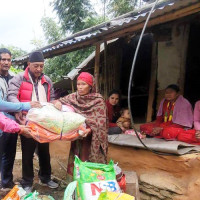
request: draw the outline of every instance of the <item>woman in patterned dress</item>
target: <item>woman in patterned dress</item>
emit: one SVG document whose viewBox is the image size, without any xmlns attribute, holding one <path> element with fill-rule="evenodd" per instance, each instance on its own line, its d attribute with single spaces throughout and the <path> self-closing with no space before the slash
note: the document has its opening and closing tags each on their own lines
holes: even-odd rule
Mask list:
<svg viewBox="0 0 200 200">
<path fill-rule="evenodd" d="M 61 105 L 68 105 L 72 106 L 76 113 L 83 115 L 86 119 L 86 130 L 84 134 L 86 137 L 80 139 L 72 142 L 71 146 L 69 159 L 68 164 L 68 174 L 72 175 L 73 170 L 73 166 L 74 156 L 77 155 L 83 161 L 88 161 L 98 163 L 107 163 L 107 158 L 108 138 L 107 140 L 108 125 L 107 114 L 105 102 L 103 98 L 100 94 L 95 92 L 95 83 L 94 79 L 92 75 L 86 72 L 82 72 L 77 79 L 77 92 L 68 95 L 58 100 L 63 104 Z"/>
</svg>

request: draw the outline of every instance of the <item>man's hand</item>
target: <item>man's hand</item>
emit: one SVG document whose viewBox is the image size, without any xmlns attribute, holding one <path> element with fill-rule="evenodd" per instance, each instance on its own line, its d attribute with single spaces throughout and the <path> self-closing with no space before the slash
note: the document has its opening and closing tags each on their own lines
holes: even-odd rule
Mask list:
<svg viewBox="0 0 200 200">
<path fill-rule="evenodd" d="M 195 134 L 196 134 L 196 138 L 200 140 L 200 130 L 197 130 Z"/>
<path fill-rule="evenodd" d="M 152 135 L 159 135 L 160 133 L 163 129 L 164 128 L 159 127 L 155 127 L 154 129 L 153 127 Z"/>
<path fill-rule="evenodd" d="M 35 101 L 31 102 L 30 101 L 31 108 L 41 108 L 43 106 L 39 103 L 41 102 Z"/>
<path fill-rule="evenodd" d="M 32 138 L 30 134 L 31 132 L 30 128 L 26 126 L 22 125 L 20 125 L 20 134 L 26 137 L 27 138 Z"/>
<path fill-rule="evenodd" d="M 15 112 L 15 117 L 18 123 L 22 125 L 25 125 L 26 121 L 26 119 L 25 115 L 21 112 L 17 112 L 16 114 Z"/>
</svg>

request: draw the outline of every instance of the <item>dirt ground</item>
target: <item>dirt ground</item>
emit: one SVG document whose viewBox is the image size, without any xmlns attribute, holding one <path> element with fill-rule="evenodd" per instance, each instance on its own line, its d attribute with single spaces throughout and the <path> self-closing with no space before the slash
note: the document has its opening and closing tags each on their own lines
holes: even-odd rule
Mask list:
<svg viewBox="0 0 200 200">
<path fill-rule="evenodd" d="M 110 144 L 109 147 L 108 159 L 112 159 L 116 162 L 118 162 L 120 167 L 124 170 L 137 172 L 138 176 L 140 176 L 143 174 L 149 174 L 153 172 L 153 174 L 157 174 L 166 172 L 179 180 L 178 186 L 177 187 L 184 191 L 182 195 L 173 199 L 180 200 L 188 200 L 190 199 L 195 200 L 199 199 L 200 177 L 199 171 L 200 165 L 200 154 L 191 154 L 183 156 L 158 156 L 150 152 L 144 150 L 140 150 L 128 147 L 124 147 Z M 37 190 L 40 194 L 45 195 L 51 195 L 56 200 L 62 200 L 66 186 L 66 171 L 70 146 L 70 142 L 61 141 L 57 141 L 50 144 L 51 163 L 52 169 L 52 179 L 59 183 L 59 189 L 49 189 L 48 187 L 40 186 L 38 183 L 38 178 L 37 174 L 38 170 L 38 160 L 37 156 L 34 156 L 34 162 L 35 176 L 33 190 Z M 21 178 L 21 152 L 20 141 L 18 145 L 14 168 L 13 173 L 15 182 L 19 182 Z M 0 192 L 0 200 L 7 194 L 5 192 Z M 162 179 L 161 182 L 165 182 Z"/>
<path fill-rule="evenodd" d="M 50 195 L 56 200 L 62 200 L 64 195 L 64 193 L 66 186 L 65 181 L 66 183 L 66 172 L 68 155 L 69 153 L 70 143 L 66 142 L 58 141 L 59 142 L 54 142 L 50 144 L 51 163 L 52 171 L 52 178 L 55 182 L 59 183 L 59 188 L 57 189 L 51 189 L 45 186 L 43 186 L 39 185 L 39 180 L 37 175 L 39 166 L 38 163 L 38 159 L 36 155 L 34 157 L 34 169 L 35 176 L 34 180 L 33 191 L 37 191 L 42 195 Z M 14 181 L 15 182 L 20 182 L 22 173 L 21 162 L 22 162 L 21 157 L 22 157 L 21 152 L 20 140 L 18 140 L 18 143 L 16 157 L 13 171 Z M 1 199 L 8 193 L 0 191 L 0 199 Z"/>
</svg>

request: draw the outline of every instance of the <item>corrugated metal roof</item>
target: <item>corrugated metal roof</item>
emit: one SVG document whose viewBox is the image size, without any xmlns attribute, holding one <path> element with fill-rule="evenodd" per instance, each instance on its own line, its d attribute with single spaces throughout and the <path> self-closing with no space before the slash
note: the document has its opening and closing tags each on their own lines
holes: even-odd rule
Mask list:
<svg viewBox="0 0 200 200">
<path fill-rule="evenodd" d="M 68 37 L 63 40 L 56 42 L 41 49 L 39 49 L 43 51 L 44 55 L 45 58 L 49 58 L 58 55 L 57 51 L 61 49 L 67 48 L 74 45 L 78 45 L 80 42 L 80 47 L 76 47 L 76 50 L 84 47 L 81 44 L 81 43 L 85 41 L 94 39 L 103 38 L 104 36 L 127 27 L 141 23 L 145 21 L 146 17 L 149 12 L 150 8 L 150 4 L 148 7 L 145 7 L 139 10 L 132 12 L 129 13 L 97 26 L 87 29 L 75 34 Z M 152 14 L 151 19 L 167 14 L 188 6 L 195 4 L 199 2 L 199 0 L 173 0 L 163 1 L 163 0 L 158 3 Z M 12 62 L 14 63 L 21 64 L 26 61 L 27 61 L 29 54 L 28 53 L 27 55 L 17 58 Z M 62 54 L 68 52 L 69 50 L 65 49 L 67 51 L 59 53 Z"/>
</svg>

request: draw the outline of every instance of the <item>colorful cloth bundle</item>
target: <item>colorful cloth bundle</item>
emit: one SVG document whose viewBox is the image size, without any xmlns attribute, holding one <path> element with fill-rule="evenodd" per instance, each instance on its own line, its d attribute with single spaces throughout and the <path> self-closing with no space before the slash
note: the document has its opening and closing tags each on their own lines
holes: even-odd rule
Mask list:
<svg viewBox="0 0 200 200">
<path fill-rule="evenodd" d="M 85 131 L 85 128 L 83 125 L 85 121 L 85 119 L 82 115 L 72 112 L 63 112 L 56 109 L 53 105 L 48 104 L 40 108 L 34 108 L 29 111 L 26 117 L 28 122 L 27 124 L 30 128 L 31 132 L 31 136 L 36 140 L 41 143 L 54 141 L 55 140 L 67 140 L 71 141 L 77 139 L 79 136 L 79 130 Z"/>
</svg>

